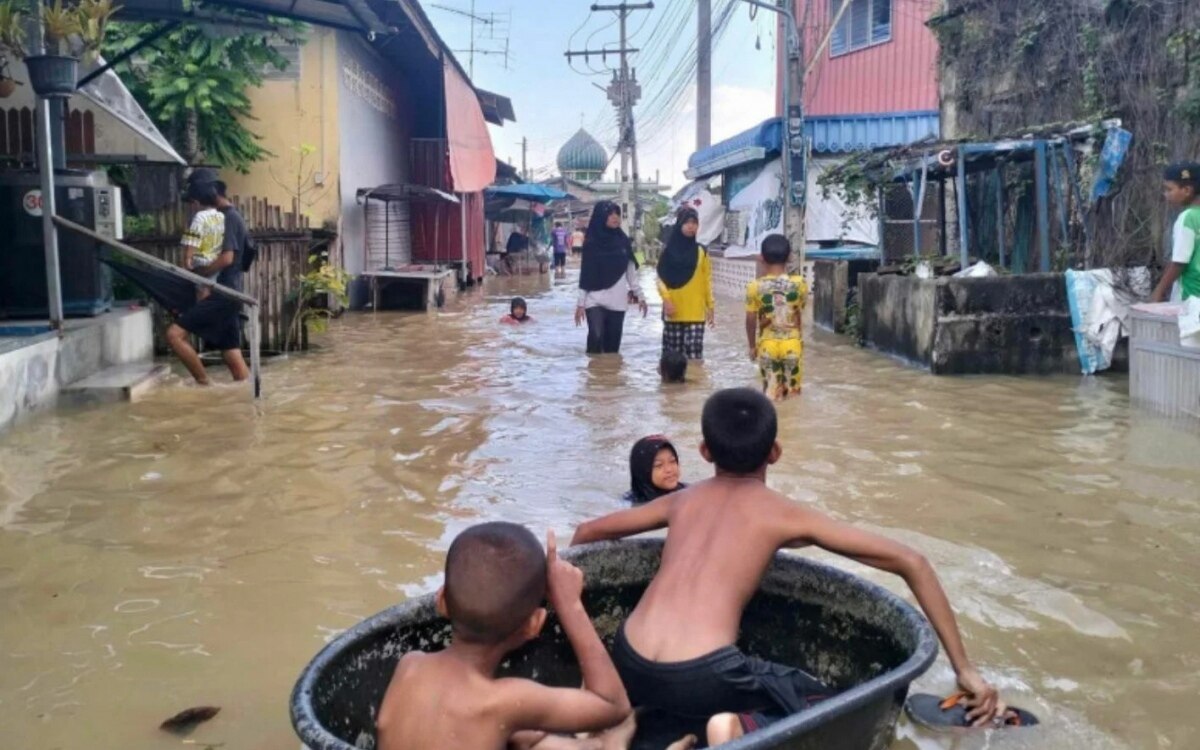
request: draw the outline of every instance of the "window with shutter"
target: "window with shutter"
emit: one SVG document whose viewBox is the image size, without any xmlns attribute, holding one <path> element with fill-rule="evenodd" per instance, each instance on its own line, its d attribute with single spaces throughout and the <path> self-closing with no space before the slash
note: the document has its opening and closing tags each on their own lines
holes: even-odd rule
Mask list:
<svg viewBox="0 0 1200 750">
<path fill-rule="evenodd" d="M 272 64 L 267 64 L 264 68 L 262 73 L 264 80 L 299 80 L 301 71 L 300 44 L 279 40 L 274 40 L 268 43 L 279 55 L 287 61 L 287 65 L 282 71 Z"/>
<path fill-rule="evenodd" d="M 830 45 L 830 56 L 837 56 L 891 40 L 892 10 L 892 0 L 849 0 L 849 6 L 842 15 L 831 36 Z M 830 14 L 835 16 L 842 6 L 844 0 L 830 0 Z"/>
</svg>

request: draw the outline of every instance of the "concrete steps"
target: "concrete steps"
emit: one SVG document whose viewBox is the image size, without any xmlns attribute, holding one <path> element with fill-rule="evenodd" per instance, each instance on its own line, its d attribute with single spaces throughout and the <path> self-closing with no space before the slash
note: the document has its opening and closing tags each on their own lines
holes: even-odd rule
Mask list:
<svg viewBox="0 0 1200 750">
<path fill-rule="evenodd" d="M 149 362 L 142 362 L 112 366 L 66 386 L 60 392 L 60 399 L 79 405 L 137 401 L 152 389 L 170 371 L 168 365 Z"/>
</svg>

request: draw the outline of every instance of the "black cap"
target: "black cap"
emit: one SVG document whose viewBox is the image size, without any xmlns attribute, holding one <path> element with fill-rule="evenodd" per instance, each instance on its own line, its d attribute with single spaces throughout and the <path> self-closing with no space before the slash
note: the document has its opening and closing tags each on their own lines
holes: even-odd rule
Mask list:
<svg viewBox="0 0 1200 750">
<path fill-rule="evenodd" d="M 218 174 L 215 170 L 207 168 L 196 168 L 189 173 L 186 179 L 186 186 L 183 197 L 183 201 L 200 201 L 203 197 L 216 194 L 219 180 Z"/>
<path fill-rule="evenodd" d="M 1178 162 L 1168 166 L 1164 171 L 1163 178 L 1169 181 L 1200 188 L 1200 164 L 1192 162 Z"/>
</svg>

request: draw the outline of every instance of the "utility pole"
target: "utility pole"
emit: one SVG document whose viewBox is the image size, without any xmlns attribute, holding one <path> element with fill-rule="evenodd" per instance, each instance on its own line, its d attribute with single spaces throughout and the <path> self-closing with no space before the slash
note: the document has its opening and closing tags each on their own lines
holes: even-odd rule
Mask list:
<svg viewBox="0 0 1200 750">
<path fill-rule="evenodd" d="M 567 58 L 599 56 L 605 63 L 609 54 L 619 55 L 619 65 L 607 90 L 608 97 L 616 109 L 620 136 L 618 148 L 621 159 L 620 180 L 621 184 L 620 197 L 622 216 L 627 232 L 631 233 L 640 223 L 640 205 L 638 201 L 639 180 L 633 108 L 641 96 L 641 90 L 636 80 L 636 72 L 629 66 L 629 56 L 640 50 L 628 47 L 627 19 L 633 11 L 651 10 L 655 7 L 653 2 L 637 3 L 623 2 L 609 5 L 592 4 L 591 12 L 609 11 L 618 13 L 620 41 L 617 50 L 610 49 L 569 51 L 565 53 Z M 629 211 L 631 203 L 631 187 L 633 211 Z M 633 170 L 631 186 L 630 173 L 631 165 Z"/>
<path fill-rule="evenodd" d="M 523 137 L 521 142 L 522 152 L 522 162 L 521 175 L 523 180 L 528 180 L 527 159 L 527 138 Z"/>
<path fill-rule="evenodd" d="M 711 58 L 712 49 L 711 16 L 711 0 L 697 0 L 698 22 L 697 47 L 697 94 L 696 151 L 711 146 L 711 77 L 712 73 Z"/>
</svg>

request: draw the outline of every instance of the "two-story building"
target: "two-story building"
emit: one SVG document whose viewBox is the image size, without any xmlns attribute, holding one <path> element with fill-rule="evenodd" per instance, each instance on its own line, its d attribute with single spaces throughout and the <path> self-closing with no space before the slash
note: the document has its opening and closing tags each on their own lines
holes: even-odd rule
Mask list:
<svg viewBox="0 0 1200 750">
<path fill-rule="evenodd" d="M 496 162 L 487 126 L 515 119 L 509 100 L 476 88 L 417 2 L 370 1 L 372 7 L 395 33 L 375 38 L 340 29 L 311 27 L 303 43 L 279 48 L 291 63 L 284 71 L 268 71 L 263 85 L 251 93 L 254 129 L 273 156 L 244 175 L 228 174 L 230 192 L 285 206 L 295 205 L 315 226 L 327 225 L 338 233 L 337 261 L 355 277 L 454 267 L 464 281 L 483 277 L 485 241 L 482 190 L 496 178 Z M 352 294 L 352 307 L 367 301 L 362 294 Z"/>
<path fill-rule="evenodd" d="M 807 165 L 806 244 L 811 247 L 845 244 L 879 246 L 880 231 L 889 231 L 887 222 L 848 205 L 836 194 L 827 195 L 817 184 L 825 171 L 853 152 L 912 143 L 939 135 L 937 41 L 924 22 L 938 9 L 932 0 L 794 0 L 796 19 L 807 19 L 804 44 L 806 54 L 803 108 L 810 155 Z M 780 159 L 782 123 L 779 116 L 691 155 L 686 176 L 695 182 L 689 189 L 694 192 L 706 187 L 726 208 L 726 257 L 757 255 L 760 238 L 782 226 L 782 192 Z M 900 217 L 908 211 L 907 231 L 911 234 L 912 203 L 899 194 L 888 212 Z M 784 53 L 780 44 L 777 110 L 782 112 Z"/>
</svg>

